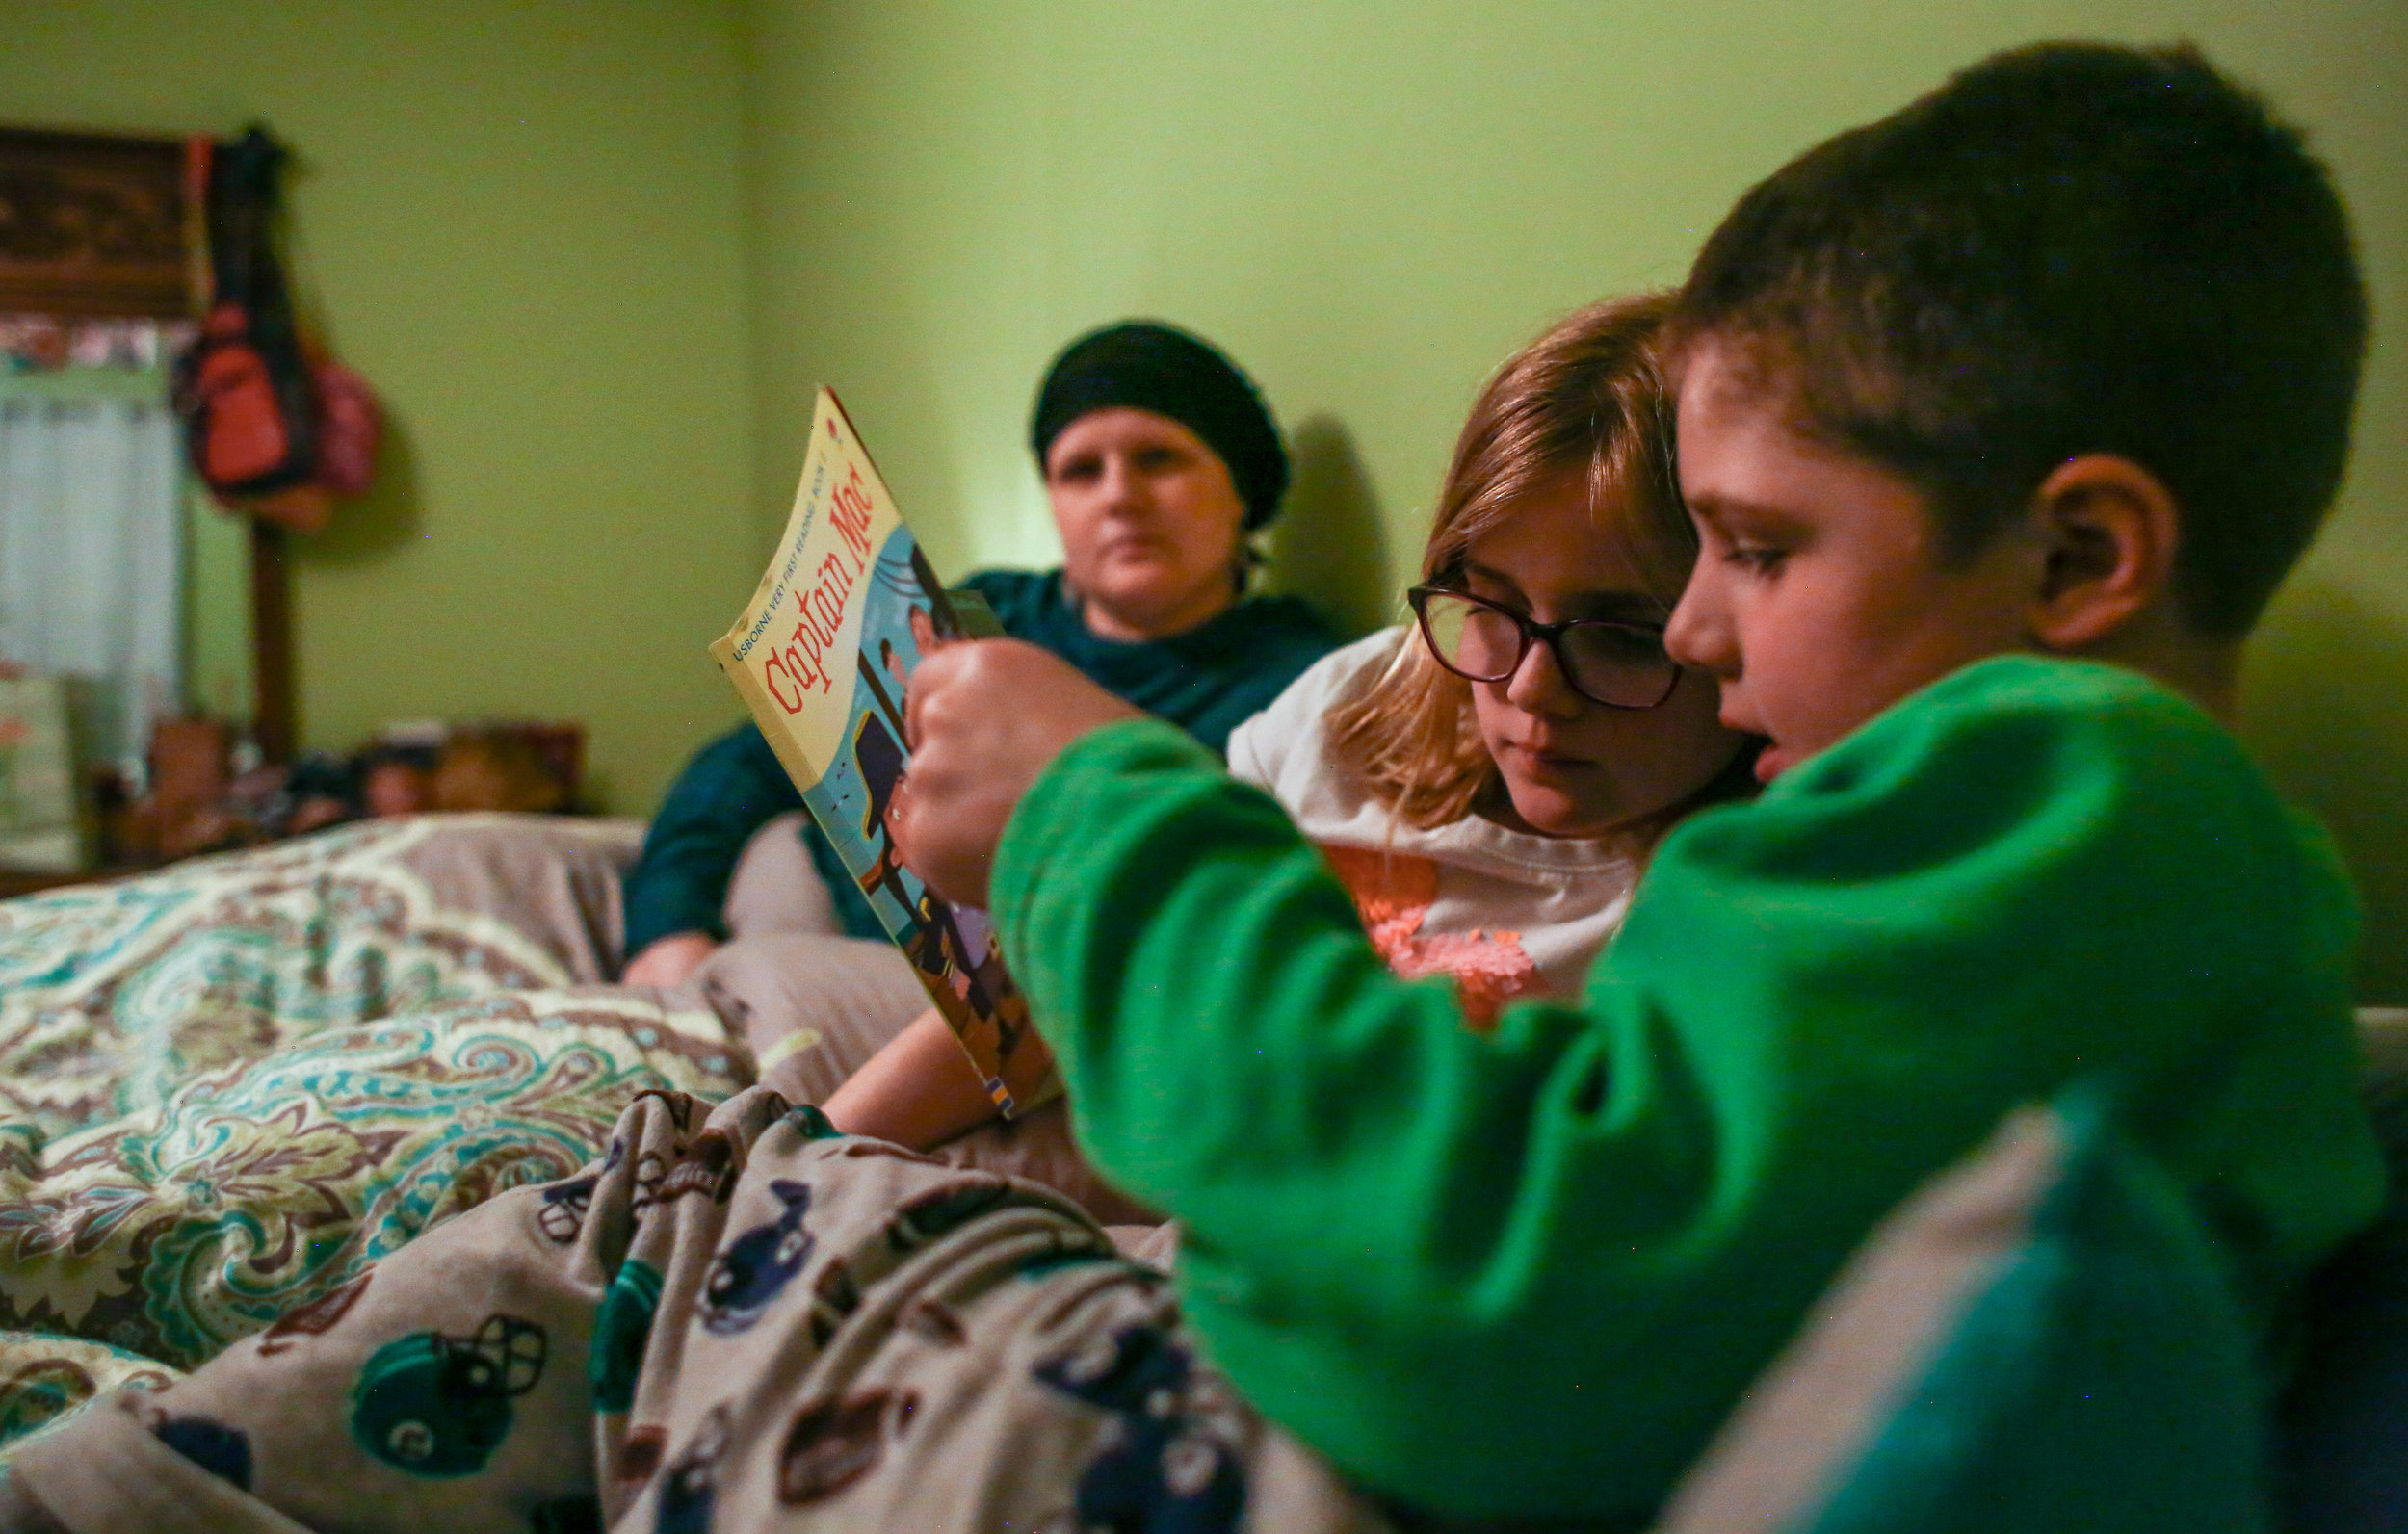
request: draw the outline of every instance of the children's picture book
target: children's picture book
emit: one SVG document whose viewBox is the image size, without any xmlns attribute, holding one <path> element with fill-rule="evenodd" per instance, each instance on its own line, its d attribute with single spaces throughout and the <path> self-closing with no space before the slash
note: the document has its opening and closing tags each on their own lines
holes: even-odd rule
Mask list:
<svg viewBox="0 0 2408 1534">
<path fill-rule="evenodd" d="M 921 658 L 948 639 L 1001 632 L 975 593 L 948 593 L 925 558 L 832 390 L 820 391 L 798 488 L 777 549 L 740 618 L 710 647 L 804 798 L 807 807 L 966 1051 L 999 1109 L 1008 1118 L 1055 1095 L 1060 1083 L 1043 1050 L 1028 1047 L 1028 1004 L 1003 966 L 998 942 L 984 912 L 949 903 L 899 863 L 884 820 L 906 762 L 903 691 Z"/>
</svg>

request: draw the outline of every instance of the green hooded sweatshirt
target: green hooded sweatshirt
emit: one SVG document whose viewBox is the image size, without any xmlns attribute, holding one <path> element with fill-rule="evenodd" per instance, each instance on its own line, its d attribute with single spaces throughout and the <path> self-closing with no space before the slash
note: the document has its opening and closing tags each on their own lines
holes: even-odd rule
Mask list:
<svg viewBox="0 0 2408 1534">
<path fill-rule="evenodd" d="M 1186 1222 L 1179 1272 L 1187 1313 L 1217 1363 L 1262 1411 L 1374 1490 L 1453 1516 L 1647 1517 L 1874 1222 L 1926 1177 L 1976 1145 L 2008 1110 L 2092 1076 L 2109 1083 L 2131 1132 L 2186 1183 L 2234 1261 L 2253 1314 L 2268 1319 L 2310 1263 L 2374 1212 L 2383 1177 L 2356 1094 L 2348 977 L 2355 907 L 2336 859 L 2208 715 L 2133 672 L 2015 656 L 1977 663 L 1924 690 L 1782 777 L 1757 801 L 1699 813 L 1663 841 L 1623 929 L 1577 1001 L 1517 1003 L 1488 1036 L 1467 1031 L 1447 981 L 1397 979 L 1366 942 L 1347 895 L 1275 805 L 1167 725 L 1130 721 L 1082 739 L 1038 780 L 1007 827 L 991 887 L 1007 954 L 1066 1075 L 1079 1139 L 1110 1178 Z"/>
</svg>

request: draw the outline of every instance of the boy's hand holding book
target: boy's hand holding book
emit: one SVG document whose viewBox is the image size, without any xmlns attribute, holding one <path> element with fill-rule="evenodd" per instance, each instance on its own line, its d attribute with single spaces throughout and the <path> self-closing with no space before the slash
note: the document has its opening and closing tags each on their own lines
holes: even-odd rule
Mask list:
<svg viewBox="0 0 2408 1534">
<path fill-rule="evenodd" d="M 887 826 L 904 866 L 949 900 L 984 907 L 995 848 L 1012 813 L 1034 779 L 1077 738 L 1100 726 L 1143 715 L 1057 657 L 1022 640 L 989 639 L 950 645 L 925 659 L 912 676 L 904 710 L 911 752 L 908 770 L 888 812 Z"/>
<path fill-rule="evenodd" d="M 892 497 L 831 391 L 820 391 L 798 491 L 780 543 L 736 624 L 711 646 L 844 869 L 912 966 L 944 1026 L 960 1043 L 988 1100 L 1005 1118 L 1042 1103 L 1060 1087 L 982 907 L 996 843 L 1027 786 L 1078 733 L 1135 712 L 1044 651 L 1014 642 L 960 643 L 1003 631 L 976 591 L 949 592 L 895 508 Z M 909 824 L 929 878 L 906 861 L 898 828 Z M 914 761 L 908 742 L 925 733 L 934 755 Z"/>
</svg>

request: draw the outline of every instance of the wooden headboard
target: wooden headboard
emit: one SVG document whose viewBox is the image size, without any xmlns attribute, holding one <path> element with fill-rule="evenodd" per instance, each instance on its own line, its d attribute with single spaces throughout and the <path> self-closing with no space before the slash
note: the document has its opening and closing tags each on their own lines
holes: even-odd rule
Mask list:
<svg viewBox="0 0 2408 1534">
<path fill-rule="evenodd" d="M 183 318 L 194 310 L 184 181 L 185 146 L 179 140 L 0 128 L 0 311 L 77 316 Z"/>
</svg>

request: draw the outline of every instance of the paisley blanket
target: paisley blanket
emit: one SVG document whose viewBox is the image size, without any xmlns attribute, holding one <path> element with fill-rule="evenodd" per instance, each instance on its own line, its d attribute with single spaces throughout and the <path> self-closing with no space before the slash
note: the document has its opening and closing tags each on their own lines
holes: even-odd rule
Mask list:
<svg viewBox="0 0 2408 1534">
<path fill-rule="evenodd" d="M 371 822 L 264 849 L 184 864 L 156 875 L 0 903 L 0 1440 L 116 1383 L 163 1382 L 330 1288 L 435 1221 L 512 1186 L 561 1178 L 594 1156 L 626 1102 L 649 1087 L 720 1097 L 749 1080 L 749 1064 L 700 1002 L 599 983 L 618 963 L 617 872 L 637 845 L 631 826 L 534 817 L 470 816 Z"/>
</svg>

